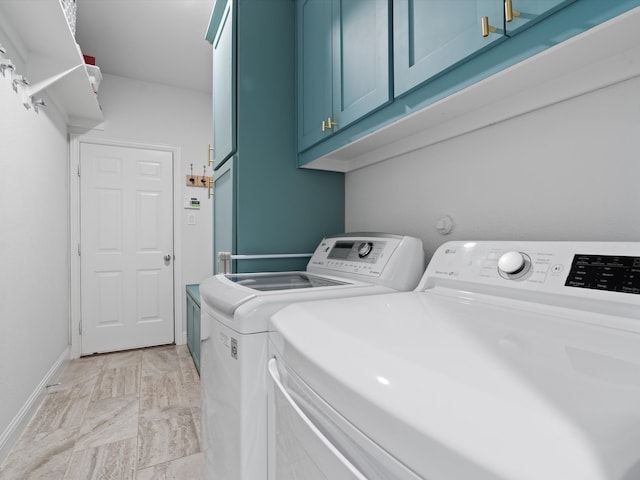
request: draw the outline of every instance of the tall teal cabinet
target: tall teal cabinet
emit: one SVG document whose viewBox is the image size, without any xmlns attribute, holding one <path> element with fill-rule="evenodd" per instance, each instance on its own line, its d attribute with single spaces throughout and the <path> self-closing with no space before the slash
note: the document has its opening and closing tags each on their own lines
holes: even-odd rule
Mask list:
<svg viewBox="0 0 640 480">
<path fill-rule="evenodd" d="M 344 177 L 342 173 L 298 169 L 296 131 L 296 62 L 295 3 L 291 0 L 216 0 L 206 38 L 213 45 L 214 188 L 214 263 L 219 251 L 250 257 L 232 262 L 236 272 L 304 269 L 309 258 L 279 259 L 250 258 L 263 255 L 312 253 L 323 236 L 344 231 Z"/>
<path fill-rule="evenodd" d="M 216 14 L 220 16 L 216 20 L 218 27 L 212 40 L 213 52 L 213 72 L 224 72 L 224 74 L 214 75 L 212 87 L 213 109 L 213 123 L 216 127 L 213 133 L 213 152 L 212 157 L 215 165 L 220 165 L 230 157 L 236 150 L 236 68 L 236 52 L 234 40 L 236 34 L 234 20 L 236 13 L 236 9 L 232 0 L 221 4 Z"/>
</svg>

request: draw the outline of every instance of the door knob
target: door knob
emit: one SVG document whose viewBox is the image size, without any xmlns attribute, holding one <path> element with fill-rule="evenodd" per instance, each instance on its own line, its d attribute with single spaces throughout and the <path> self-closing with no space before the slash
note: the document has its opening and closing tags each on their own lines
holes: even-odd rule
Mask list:
<svg viewBox="0 0 640 480">
<path fill-rule="evenodd" d="M 170 262 L 171 260 L 171 255 L 169 254 L 165 255 L 164 258 L 165 262 Z"/>
</svg>

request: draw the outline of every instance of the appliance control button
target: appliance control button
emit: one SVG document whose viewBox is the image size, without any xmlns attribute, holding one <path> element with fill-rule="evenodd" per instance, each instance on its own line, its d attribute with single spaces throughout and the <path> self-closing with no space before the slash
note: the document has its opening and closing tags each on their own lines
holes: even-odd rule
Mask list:
<svg viewBox="0 0 640 480">
<path fill-rule="evenodd" d="M 504 254 L 499 258 L 498 263 L 498 268 L 500 272 L 507 274 L 512 275 L 520 273 L 524 269 L 527 264 L 525 257 L 521 252 L 511 251 Z"/>
<path fill-rule="evenodd" d="M 358 257 L 363 258 L 370 254 L 373 248 L 373 244 L 370 242 L 363 242 L 359 244 L 358 249 Z"/>
</svg>

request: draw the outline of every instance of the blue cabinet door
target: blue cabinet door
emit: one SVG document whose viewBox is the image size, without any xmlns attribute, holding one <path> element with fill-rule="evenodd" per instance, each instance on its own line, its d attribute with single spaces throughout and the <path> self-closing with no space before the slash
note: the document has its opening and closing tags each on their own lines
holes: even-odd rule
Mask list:
<svg viewBox="0 0 640 480">
<path fill-rule="evenodd" d="M 235 198 L 236 192 L 236 188 L 234 174 L 234 166 L 235 158 L 233 157 L 214 173 L 214 178 L 214 266 L 214 270 L 217 274 L 217 260 L 218 252 L 225 252 L 236 253 L 236 202 Z"/>
<path fill-rule="evenodd" d="M 512 36 L 527 27 L 562 8 L 567 5 L 577 0 L 505 0 L 505 22 L 507 35 Z"/>
<path fill-rule="evenodd" d="M 300 0 L 297 4 L 298 121 L 298 151 L 302 151 L 386 103 L 390 100 L 390 69 L 389 65 L 390 49 L 390 7 L 389 0 Z"/>
<path fill-rule="evenodd" d="M 332 117 L 336 123 L 332 128 L 337 129 L 344 127 L 388 102 L 390 98 L 390 40 L 389 29 L 390 7 L 389 0 L 334 0 L 333 13 L 333 110 Z"/>
<path fill-rule="evenodd" d="M 217 30 L 212 42 L 213 48 L 213 83 L 212 87 L 213 107 L 213 157 L 215 168 L 219 168 L 236 150 L 236 75 L 235 20 L 235 4 L 233 0 L 229 0 L 224 5 Z"/>
<path fill-rule="evenodd" d="M 297 71 L 298 150 L 303 150 L 319 141 L 331 131 L 322 129 L 322 122 L 327 120 L 332 114 L 332 0 L 300 0 L 297 4 Z"/>
<path fill-rule="evenodd" d="M 394 93 L 396 97 L 406 92 L 476 54 L 505 39 L 503 25 L 503 0 L 393 0 Z M 489 25 L 493 26 L 498 30 L 483 38 L 482 31 L 482 17 L 487 17 Z"/>
</svg>

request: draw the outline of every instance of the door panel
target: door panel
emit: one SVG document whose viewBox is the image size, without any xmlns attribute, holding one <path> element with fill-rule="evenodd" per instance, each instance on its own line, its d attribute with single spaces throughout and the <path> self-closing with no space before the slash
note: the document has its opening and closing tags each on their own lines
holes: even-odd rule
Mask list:
<svg viewBox="0 0 640 480">
<path fill-rule="evenodd" d="M 332 2 L 328 0 L 302 0 L 297 3 L 297 20 L 298 30 L 297 34 L 298 86 L 298 150 L 300 151 L 323 139 L 331 131 L 323 132 L 321 127 L 322 121 L 333 115 L 332 106 Z"/>
<path fill-rule="evenodd" d="M 225 252 L 236 253 L 235 240 L 235 204 L 234 197 L 236 189 L 234 183 L 234 167 L 235 157 L 233 157 L 223 165 L 224 166 L 215 172 L 214 187 L 214 260 L 215 267 L 214 270 L 217 274 L 217 262 L 218 252 Z"/>
<path fill-rule="evenodd" d="M 460 62 L 498 42 L 504 40 L 505 36 L 499 33 L 492 33 L 487 37 L 482 37 L 481 28 L 481 18 L 487 16 L 490 24 L 495 26 L 501 31 L 503 27 L 503 2 L 499 0 L 462 0 L 458 1 L 442 0 L 394 0 L 394 95 L 398 96 Z"/>
<path fill-rule="evenodd" d="M 512 8 L 514 12 L 513 21 L 506 23 L 507 35 L 513 35 L 533 23 L 551 14 L 557 10 L 577 0 L 512 0 Z"/>
<path fill-rule="evenodd" d="M 235 29 L 233 0 L 230 0 L 226 6 L 220 26 L 213 43 L 213 82 L 212 86 L 214 138 L 213 151 L 213 158 L 216 169 L 236 151 L 236 74 Z"/>
<path fill-rule="evenodd" d="M 81 286 L 82 354 L 111 351 L 170 343 L 174 341 L 173 264 L 173 161 L 171 152 L 82 143 L 80 152 L 81 240 Z"/>
<path fill-rule="evenodd" d="M 390 100 L 389 81 L 389 0 L 334 0 L 333 25 L 338 27 L 333 29 L 333 114 L 337 121 L 339 129 L 362 117 Z"/>
</svg>

